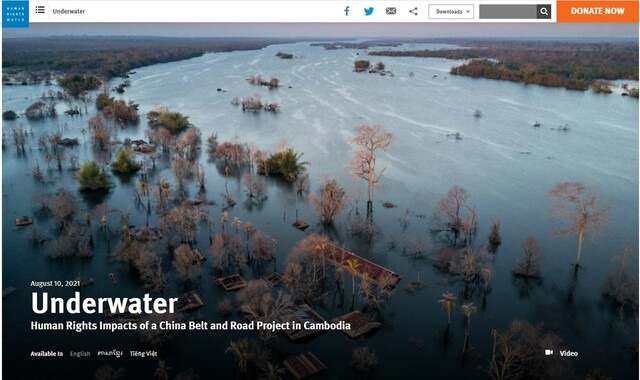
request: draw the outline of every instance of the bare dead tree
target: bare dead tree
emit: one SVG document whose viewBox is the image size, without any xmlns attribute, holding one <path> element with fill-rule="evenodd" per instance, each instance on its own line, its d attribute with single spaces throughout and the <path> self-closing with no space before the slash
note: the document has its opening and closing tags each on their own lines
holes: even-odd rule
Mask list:
<svg viewBox="0 0 640 380">
<path fill-rule="evenodd" d="M 195 127 L 190 127 L 188 130 L 181 134 L 177 141 L 175 145 L 175 149 L 178 154 L 189 161 L 193 161 L 197 156 L 202 141 L 200 128 Z"/>
<path fill-rule="evenodd" d="M 137 272 L 140 279 L 143 283 L 143 287 L 147 290 L 158 292 L 165 288 L 165 277 L 162 268 L 162 261 L 159 255 L 154 252 L 149 244 L 138 241 L 127 235 L 118 245 L 115 250 L 113 257 L 116 261 L 127 262 Z"/>
<path fill-rule="evenodd" d="M 489 242 L 492 246 L 496 246 L 500 245 L 502 241 L 500 231 L 500 221 L 501 220 L 497 219 L 492 222 L 490 235 L 489 236 Z"/>
<path fill-rule="evenodd" d="M 608 215 L 608 208 L 598 208 L 598 194 L 593 191 L 580 182 L 564 182 L 556 185 L 548 194 L 555 202 L 549 206 L 549 215 L 566 219 L 569 221 L 569 225 L 561 229 L 554 230 L 554 233 L 559 236 L 567 236 L 577 232 L 578 242 L 577 254 L 575 266 L 579 266 L 585 234 L 591 233 L 592 237 L 599 236 L 602 232 L 602 227 L 606 224 Z"/>
<path fill-rule="evenodd" d="M 294 308 L 294 303 L 290 296 L 281 291 L 277 291 L 274 296 L 272 288 L 265 280 L 250 280 L 247 285 L 237 293 L 237 301 L 240 306 L 240 310 L 246 319 L 265 322 L 270 322 L 278 320 L 293 312 Z M 260 329 L 257 333 L 263 345 L 268 345 L 278 332 L 267 329 Z"/>
<path fill-rule="evenodd" d="M 381 126 L 374 126 L 365 125 L 354 128 L 356 136 L 349 140 L 351 143 L 359 146 L 363 149 L 354 152 L 350 166 L 352 171 L 356 177 L 363 179 L 367 182 L 368 197 L 367 204 L 367 210 L 370 215 L 373 206 L 373 190 L 378 184 L 386 168 L 386 165 L 377 173 L 376 164 L 377 160 L 376 151 L 381 151 L 386 152 L 389 146 L 394 140 L 393 134 L 389 133 Z"/>
<path fill-rule="evenodd" d="M 623 256 L 616 258 L 619 262 L 618 268 L 612 269 L 606 274 L 603 287 L 603 294 L 613 298 L 616 303 L 620 305 L 621 317 L 623 308 L 627 305 L 631 305 L 636 310 L 638 306 L 638 278 L 635 270 L 629 270 L 629 261 L 633 253 L 637 253 L 630 244 L 625 244 L 623 252 Z"/>
<path fill-rule="evenodd" d="M 542 324 L 534 325 L 518 320 L 514 320 L 507 331 L 501 333 L 494 329 L 491 334 L 494 339 L 493 351 L 487 372 L 491 379 L 500 380 L 515 379 L 574 378 L 573 369 L 569 358 L 558 355 L 547 356 L 539 354 L 546 349 L 559 350 L 562 346 L 562 341 L 560 337 L 546 330 Z"/>
<path fill-rule="evenodd" d="M 264 179 L 260 176 L 254 175 L 248 172 L 243 178 L 245 188 L 245 192 L 248 198 L 253 201 L 260 203 L 267 198 L 266 191 L 266 183 Z"/>
<path fill-rule="evenodd" d="M 473 233 L 477 224 L 477 216 L 475 213 L 475 208 L 466 206 L 469 195 L 467 191 L 463 188 L 458 186 L 453 186 L 448 192 L 436 205 L 433 220 L 435 227 L 435 232 L 445 232 L 451 235 L 451 242 L 455 244 L 460 234 L 463 234 L 466 243 L 469 244 Z"/>
<path fill-rule="evenodd" d="M 71 195 L 68 191 L 62 190 L 55 195 L 53 208 L 51 210 L 54 217 L 58 223 L 61 228 L 66 226 L 70 217 L 77 209 L 76 204 Z"/>
<path fill-rule="evenodd" d="M 220 234 L 216 235 L 210 247 L 210 251 L 213 258 L 216 270 L 221 271 L 228 271 L 233 265 L 239 270 L 245 263 L 245 259 L 243 243 L 239 235 L 223 232 Z"/>
<path fill-rule="evenodd" d="M 252 237 L 249 246 L 249 251 L 251 254 L 251 261 L 261 265 L 266 262 L 270 261 L 274 259 L 275 253 L 271 246 L 272 237 L 263 232 L 259 230 L 252 233 Z"/>
<path fill-rule="evenodd" d="M 331 224 L 336 215 L 340 212 L 346 203 L 346 193 L 344 189 L 340 187 L 335 179 L 329 179 L 325 177 L 321 177 L 321 183 L 318 189 L 318 196 L 317 198 L 310 194 L 308 197 L 309 202 L 314 205 L 320 222 L 326 225 Z"/>
<path fill-rule="evenodd" d="M 378 357 L 374 351 L 367 346 L 362 346 L 353 349 L 352 356 L 351 365 L 357 370 L 361 372 L 366 373 L 370 372 L 378 363 Z"/>
<path fill-rule="evenodd" d="M 171 209 L 168 213 L 161 217 L 160 223 L 167 236 L 176 236 L 181 243 L 191 243 L 195 241 L 198 224 L 200 221 L 207 220 L 209 217 L 202 208 L 194 206 L 191 201 L 186 200 L 178 206 Z"/>
<path fill-rule="evenodd" d="M 525 239 L 521 245 L 525 255 L 519 259 L 515 264 L 514 273 L 519 276 L 526 277 L 533 277 L 538 275 L 544 260 L 544 256 L 540 251 L 540 245 L 534 238 L 530 237 Z"/>
<path fill-rule="evenodd" d="M 112 131 L 101 116 L 97 115 L 88 120 L 88 125 L 91 135 L 91 140 L 93 145 L 99 149 L 104 150 L 108 149 L 111 145 Z"/>
<path fill-rule="evenodd" d="M 376 311 L 381 310 L 387 303 L 393 294 L 394 292 L 395 279 L 390 274 L 386 274 L 375 281 L 365 277 L 359 284 L 359 297 L 364 307 Z"/>
<path fill-rule="evenodd" d="M 192 251 L 190 246 L 186 244 L 181 244 L 175 249 L 174 254 L 173 266 L 183 278 L 183 281 L 188 282 L 199 276 L 202 272 L 202 268 L 199 261 L 194 261 L 191 252 Z"/>
<path fill-rule="evenodd" d="M 34 193 L 31 199 L 32 199 L 33 204 L 37 206 L 38 209 L 42 211 L 51 209 L 51 194 L 44 192 L 37 192 L 35 193 Z"/>
<path fill-rule="evenodd" d="M 195 166 L 196 170 L 196 177 L 199 184 L 201 190 L 204 190 L 206 185 L 206 180 L 205 171 L 202 165 L 198 164 Z"/>
<path fill-rule="evenodd" d="M 185 159 L 180 156 L 176 156 L 171 167 L 179 188 L 183 188 L 184 182 L 186 178 L 192 174 L 193 165 L 189 161 Z"/>
</svg>

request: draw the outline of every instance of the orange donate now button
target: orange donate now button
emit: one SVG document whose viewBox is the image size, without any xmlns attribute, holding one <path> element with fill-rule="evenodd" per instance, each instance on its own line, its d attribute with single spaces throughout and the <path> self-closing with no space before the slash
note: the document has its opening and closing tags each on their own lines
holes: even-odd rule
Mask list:
<svg viewBox="0 0 640 380">
<path fill-rule="evenodd" d="M 559 0 L 557 3 L 557 22 L 631 22 L 638 23 L 638 1 L 591 1 L 587 0 L 583 1 L 565 1 Z"/>
</svg>

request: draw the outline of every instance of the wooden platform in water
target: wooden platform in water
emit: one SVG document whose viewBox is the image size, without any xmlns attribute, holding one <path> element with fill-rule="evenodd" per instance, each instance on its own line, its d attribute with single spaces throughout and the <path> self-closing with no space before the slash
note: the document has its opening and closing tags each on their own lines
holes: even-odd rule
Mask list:
<svg viewBox="0 0 640 380">
<path fill-rule="evenodd" d="M 309 226 L 309 224 L 301 220 L 296 220 L 292 225 L 293 227 L 302 231 L 305 231 Z"/>
<path fill-rule="evenodd" d="M 367 280 L 373 280 L 379 283 L 383 283 L 390 288 L 394 288 L 403 277 L 381 266 L 334 245 L 329 245 L 323 252 L 326 258 L 338 265 L 340 265 L 348 271 L 349 269 L 348 261 L 353 259 L 356 263 L 356 275 Z"/>
<path fill-rule="evenodd" d="M 332 323 L 336 323 L 342 321 L 350 324 L 350 329 L 341 330 L 346 334 L 353 339 L 363 335 L 381 326 L 381 324 L 372 318 L 365 314 L 359 311 L 354 311 L 349 313 L 331 320 Z"/>
<path fill-rule="evenodd" d="M 216 278 L 215 281 L 220 285 L 227 291 L 237 290 L 243 288 L 247 285 L 244 279 L 238 274 L 234 274 L 234 275 L 223 277 Z"/>
<path fill-rule="evenodd" d="M 269 274 L 262 277 L 262 278 L 273 286 L 277 286 L 281 285 L 283 281 L 282 274 L 277 272 L 276 272 Z"/>
<path fill-rule="evenodd" d="M 206 256 L 203 254 L 199 248 L 196 248 L 190 251 L 190 253 L 191 263 L 195 265 L 196 264 L 207 260 Z"/>
<path fill-rule="evenodd" d="M 205 304 L 200 295 L 194 290 L 180 295 L 178 300 L 175 306 L 177 311 L 180 312 L 192 310 L 204 306 Z"/>
<path fill-rule="evenodd" d="M 23 217 L 15 218 L 15 225 L 18 226 L 25 226 L 29 225 L 33 223 L 33 221 L 32 217 L 26 216 L 21 216 Z"/>
<path fill-rule="evenodd" d="M 312 352 L 307 352 L 299 355 L 288 357 L 283 363 L 285 367 L 295 379 L 303 379 L 328 369 Z"/>
<path fill-rule="evenodd" d="M 136 240 L 141 241 L 153 241 L 157 240 L 162 239 L 162 234 L 160 228 L 154 227 L 143 226 L 141 227 L 137 227 L 132 230 L 131 234 Z"/>
<path fill-rule="evenodd" d="M 306 304 L 302 304 L 292 313 L 282 318 L 282 322 L 296 322 L 303 326 L 305 322 L 321 323 L 326 320 Z M 326 330 L 321 330 L 305 329 L 304 327 L 298 330 L 291 329 L 287 330 L 283 330 L 283 332 L 290 340 L 294 341 L 306 337 L 317 334 Z"/>
</svg>

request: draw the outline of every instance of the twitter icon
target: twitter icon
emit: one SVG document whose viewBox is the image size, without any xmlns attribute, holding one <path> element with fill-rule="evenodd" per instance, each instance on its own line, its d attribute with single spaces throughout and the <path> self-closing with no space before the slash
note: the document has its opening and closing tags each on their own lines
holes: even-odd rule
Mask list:
<svg viewBox="0 0 640 380">
<path fill-rule="evenodd" d="M 369 16 L 373 13 L 374 9 L 374 7 L 370 7 L 368 8 L 364 8 L 364 10 L 365 16 Z"/>
</svg>

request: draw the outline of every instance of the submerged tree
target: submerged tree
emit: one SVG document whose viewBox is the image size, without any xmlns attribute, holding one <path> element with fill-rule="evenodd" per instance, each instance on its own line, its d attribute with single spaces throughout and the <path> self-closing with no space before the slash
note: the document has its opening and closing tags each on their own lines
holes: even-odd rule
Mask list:
<svg viewBox="0 0 640 380">
<path fill-rule="evenodd" d="M 237 299 L 241 311 L 246 319 L 254 321 L 270 322 L 278 320 L 290 314 L 294 309 L 294 304 L 290 295 L 278 290 L 274 295 L 271 285 L 264 280 L 259 279 L 249 281 L 246 286 L 237 293 Z M 269 344 L 278 332 L 267 329 L 261 329 L 256 332 L 264 345 Z"/>
<path fill-rule="evenodd" d="M 438 300 L 438 303 L 440 303 L 443 309 L 447 312 L 448 320 L 448 325 L 452 324 L 451 323 L 451 314 L 452 312 L 455 308 L 455 303 L 456 297 L 451 292 L 447 292 L 442 294 L 442 299 Z"/>
<path fill-rule="evenodd" d="M 111 143 L 111 137 L 112 133 L 110 128 L 108 127 L 103 118 L 97 115 L 88 120 L 88 125 L 91 135 L 91 140 L 93 145 L 99 149 L 106 150 L 110 147 Z"/>
<path fill-rule="evenodd" d="M 145 289 L 156 292 L 161 291 L 165 287 L 164 274 L 162 268 L 162 261 L 158 254 L 154 253 L 151 247 L 148 243 L 139 242 L 129 235 L 125 235 L 125 237 L 118 245 L 115 250 L 114 257 L 115 260 L 129 263 L 132 268 L 137 272 L 139 277 L 142 282 Z"/>
<path fill-rule="evenodd" d="M 177 156 L 173 162 L 171 168 L 174 175 L 178 184 L 178 187 L 182 189 L 185 179 L 192 174 L 193 164 L 181 156 Z"/>
<path fill-rule="evenodd" d="M 80 190 L 98 190 L 107 188 L 111 185 L 110 176 L 96 161 L 86 161 L 81 167 L 77 173 L 76 178 L 80 186 Z"/>
<path fill-rule="evenodd" d="M 310 194 L 308 198 L 310 203 L 314 205 L 318 214 L 318 218 L 320 222 L 326 225 L 331 224 L 334 218 L 342 209 L 346 203 L 346 193 L 344 189 L 340 187 L 335 179 L 329 179 L 323 176 L 318 192 L 319 194 L 317 198 Z"/>
<path fill-rule="evenodd" d="M 502 240 L 500 230 L 500 221 L 501 220 L 497 219 L 492 222 L 490 235 L 489 236 L 489 243 L 493 246 L 497 246 L 501 244 Z"/>
<path fill-rule="evenodd" d="M 250 357 L 249 346 L 249 342 L 247 338 L 243 338 L 236 341 L 231 341 L 228 347 L 226 348 L 225 353 L 232 353 L 241 374 L 245 374 L 247 372 L 248 362 Z"/>
<path fill-rule="evenodd" d="M 252 237 L 249 246 L 249 251 L 251 254 L 251 260 L 259 265 L 272 260 L 275 258 L 275 250 L 272 244 L 273 239 L 269 235 L 259 230 L 252 233 Z"/>
<path fill-rule="evenodd" d="M 76 204 L 71 194 L 67 191 L 62 190 L 55 195 L 54 203 L 51 210 L 54 217 L 60 226 L 61 228 L 67 225 L 69 219 L 76 210 L 77 209 Z"/>
<path fill-rule="evenodd" d="M 140 163 L 134 160 L 134 152 L 130 149 L 122 149 L 117 153 L 115 161 L 111 165 L 113 171 L 121 173 L 125 173 L 134 172 L 140 169 L 142 166 Z"/>
<path fill-rule="evenodd" d="M 464 346 L 463 347 L 463 354 L 465 353 L 467 348 L 469 335 L 470 335 L 471 317 L 472 314 L 476 312 L 477 308 L 474 306 L 472 302 L 466 302 L 461 306 L 461 310 L 463 314 L 466 318 L 467 325 L 466 329 Z"/>
<path fill-rule="evenodd" d="M 355 294 L 355 277 L 357 276 L 358 272 L 357 270 L 360 265 L 357 259 L 348 259 L 346 262 L 346 266 L 351 278 L 352 282 L 352 305 L 353 305 Z"/>
<path fill-rule="evenodd" d="M 375 352 L 367 346 L 358 347 L 353 349 L 351 364 L 357 370 L 361 372 L 368 372 L 372 370 L 378 363 L 378 358 Z"/>
<path fill-rule="evenodd" d="M 264 178 L 254 175 L 250 173 L 246 173 L 243 180 L 245 188 L 245 192 L 249 200 L 253 200 L 259 204 L 260 203 L 267 198 L 266 191 L 266 183 Z"/>
<path fill-rule="evenodd" d="M 477 221 L 477 217 L 475 214 L 475 209 L 471 208 L 466 205 L 469 195 L 467 191 L 463 188 L 458 186 L 453 186 L 448 192 L 446 196 L 437 202 L 434 214 L 433 221 L 437 229 L 436 232 L 444 231 L 453 235 L 452 242 L 455 243 L 460 233 L 465 235 L 466 242 L 468 245 L 472 234 L 475 229 Z"/>
<path fill-rule="evenodd" d="M 491 334 L 494 340 L 492 354 L 487 371 L 490 378 L 496 380 L 519 379 L 565 379 L 574 378 L 570 358 L 557 355 L 546 356 L 542 354 L 546 349 L 559 350 L 562 345 L 562 339 L 554 334 L 545 330 L 542 324 L 534 325 L 518 320 L 514 320 L 507 331 L 501 333 L 494 329 Z"/>
<path fill-rule="evenodd" d="M 198 224 L 200 221 L 207 220 L 209 216 L 206 213 L 202 208 L 193 205 L 191 201 L 186 200 L 178 206 L 173 208 L 165 215 L 161 218 L 160 222 L 161 226 L 169 238 L 175 236 L 179 239 L 180 243 L 191 243 L 195 241 Z"/>
<path fill-rule="evenodd" d="M 194 260 L 191 253 L 192 252 L 191 248 L 186 244 L 182 244 L 176 248 L 174 254 L 173 265 L 186 283 L 197 277 L 201 274 L 202 268 L 199 262 Z"/>
<path fill-rule="evenodd" d="M 638 251 L 633 249 L 631 245 L 627 244 L 624 248 L 623 254 L 619 259 L 619 267 L 611 270 L 606 274 L 603 289 L 603 294 L 612 298 L 621 306 L 621 310 L 626 305 L 631 305 L 635 310 L 638 306 L 638 279 L 633 272 L 629 270 L 629 260 L 632 253 Z"/>
<path fill-rule="evenodd" d="M 389 146 L 394 140 L 393 134 L 389 133 L 381 126 L 374 126 L 364 125 L 354 128 L 356 136 L 349 140 L 351 143 L 360 146 L 362 150 L 354 152 L 351 163 L 351 169 L 355 176 L 367 181 L 367 194 L 368 198 L 367 203 L 367 211 L 371 214 L 373 201 L 373 190 L 378 184 L 386 168 L 386 165 L 377 173 L 376 164 L 377 158 L 376 151 L 381 150 L 385 153 Z"/>
<path fill-rule="evenodd" d="M 547 194 L 556 201 L 549 208 L 549 215 L 568 219 L 570 224 L 566 227 L 555 231 L 556 235 L 561 236 L 567 236 L 577 232 L 578 244 L 575 266 L 578 267 L 580 262 L 584 237 L 586 233 L 590 232 L 593 236 L 599 235 L 603 225 L 607 222 L 608 209 L 598 207 L 598 195 L 593 191 L 580 182 L 564 182 L 558 184 Z"/>
<path fill-rule="evenodd" d="M 539 275 L 544 258 L 543 254 L 540 251 L 540 246 L 534 238 L 530 237 L 523 241 L 521 246 L 524 252 L 524 256 L 517 261 L 515 265 L 514 272 L 516 275 L 524 277 L 533 277 Z"/>
<path fill-rule="evenodd" d="M 332 242 L 325 236 L 314 233 L 312 233 L 294 246 L 286 258 L 284 272 L 283 281 L 290 290 L 293 296 L 296 301 L 308 302 L 313 300 L 318 297 L 320 290 L 320 286 L 324 279 L 326 265 L 325 254 Z"/>
</svg>

